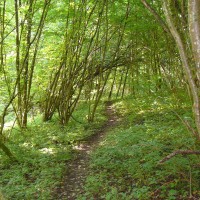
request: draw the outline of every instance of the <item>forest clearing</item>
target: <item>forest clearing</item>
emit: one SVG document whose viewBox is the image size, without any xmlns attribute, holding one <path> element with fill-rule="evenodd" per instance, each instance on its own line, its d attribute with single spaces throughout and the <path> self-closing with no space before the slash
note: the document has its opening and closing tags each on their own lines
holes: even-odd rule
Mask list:
<svg viewBox="0 0 200 200">
<path fill-rule="evenodd" d="M 59 200 L 63 199 L 74 200 L 185 200 L 195 200 L 200 199 L 200 0 L 194 0 L 42 0 L 0 0 L 0 200 Z"/>
</svg>

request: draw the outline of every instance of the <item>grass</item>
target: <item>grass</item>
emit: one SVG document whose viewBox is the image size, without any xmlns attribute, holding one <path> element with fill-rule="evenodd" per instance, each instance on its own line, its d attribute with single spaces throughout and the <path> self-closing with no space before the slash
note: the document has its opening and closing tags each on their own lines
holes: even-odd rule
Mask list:
<svg viewBox="0 0 200 200">
<path fill-rule="evenodd" d="M 128 98 L 114 102 L 114 106 L 122 120 L 118 127 L 112 129 L 100 146 L 92 155 L 90 166 L 90 174 L 87 178 L 84 188 L 85 194 L 79 197 L 80 200 L 88 199 L 125 200 L 131 200 L 136 199 L 140 200 L 151 199 L 167 200 L 180 199 L 187 199 L 192 196 L 196 198 L 200 198 L 200 183 L 199 179 L 200 173 L 199 167 L 200 157 L 196 155 L 183 156 L 178 155 L 161 165 L 157 163 L 167 155 L 176 150 L 181 149 L 199 149 L 199 145 L 181 122 L 179 118 L 185 119 L 194 127 L 189 103 L 185 101 L 177 101 L 176 97 L 152 97 Z M 17 199 L 15 200 L 29 199 L 50 200 L 55 187 L 60 183 L 63 171 L 66 169 L 66 162 L 74 156 L 73 145 L 94 133 L 95 129 L 99 128 L 105 120 L 103 103 L 98 109 L 96 116 L 96 122 L 92 124 L 87 124 L 87 104 L 82 102 L 79 106 L 74 114 L 72 119 L 67 127 L 59 126 L 55 117 L 51 122 L 41 123 L 40 117 L 35 118 L 29 125 L 27 130 L 21 131 L 14 129 L 10 135 L 9 131 L 4 135 L 8 138 L 6 144 L 17 157 L 20 163 L 13 163 L 0 151 L 0 157 L 1 161 L 0 166 L 0 199 Z"/>
<path fill-rule="evenodd" d="M 41 123 L 41 117 L 37 117 L 30 122 L 27 130 L 21 131 L 14 129 L 10 135 L 9 131 L 4 135 L 8 138 L 6 144 L 12 151 L 19 161 L 19 163 L 13 163 L 0 151 L 0 177 L 1 175 L 0 184 L 0 199 L 16 199 L 14 200 L 33 199 L 46 200 L 51 199 L 53 189 L 60 183 L 63 171 L 66 169 L 66 162 L 73 157 L 75 152 L 71 148 L 78 142 L 86 138 L 95 132 L 95 129 L 99 128 L 105 120 L 104 111 L 104 104 L 101 104 L 98 109 L 95 122 L 88 125 L 86 117 L 88 108 L 86 103 L 81 103 L 75 112 L 73 118 L 81 122 L 79 123 L 72 119 L 69 124 L 65 127 L 60 126 L 57 119 L 55 117 L 52 121 L 45 123 Z"/>
<path fill-rule="evenodd" d="M 90 165 L 91 170 L 90 174 L 87 178 L 85 186 L 85 194 L 80 196 L 79 200 L 88 199 L 125 200 L 140 199 L 138 200 L 153 199 L 161 199 L 165 200 L 182 199 L 187 199 L 192 196 L 200 199 L 200 182 L 199 178 L 200 172 L 199 167 L 200 157 L 196 155 L 183 156 L 179 155 L 161 165 L 157 163 L 167 155 L 178 149 L 199 149 L 199 146 L 187 129 L 182 123 L 179 118 L 188 119 L 192 124 L 192 115 L 187 102 L 175 105 L 170 102 L 178 102 L 172 97 L 165 97 L 155 98 L 151 97 L 144 100 L 131 98 L 116 102 L 114 106 L 123 117 L 123 122 L 115 129 L 108 134 L 105 140 L 97 150 L 93 153 Z"/>
</svg>

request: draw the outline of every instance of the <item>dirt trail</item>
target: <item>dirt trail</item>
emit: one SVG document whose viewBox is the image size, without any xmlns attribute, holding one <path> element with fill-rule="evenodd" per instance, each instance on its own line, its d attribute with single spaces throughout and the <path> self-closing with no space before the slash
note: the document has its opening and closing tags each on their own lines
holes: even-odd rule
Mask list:
<svg viewBox="0 0 200 200">
<path fill-rule="evenodd" d="M 102 140 L 105 135 L 108 131 L 110 129 L 114 126 L 115 126 L 118 120 L 118 118 L 116 115 L 111 102 L 106 102 L 106 114 L 108 118 L 107 122 L 93 135 L 87 140 L 88 141 L 83 142 L 74 148 L 78 151 L 76 158 L 68 163 L 67 164 L 67 172 L 64 174 L 63 181 L 59 188 L 57 188 L 56 193 L 54 197 L 54 199 L 59 200 L 65 199 L 66 200 L 74 200 L 78 197 L 75 195 L 79 194 L 79 195 L 84 192 L 83 187 L 84 183 L 89 171 L 88 167 L 89 167 L 90 154 L 94 149 L 98 147 L 99 144 Z"/>
</svg>

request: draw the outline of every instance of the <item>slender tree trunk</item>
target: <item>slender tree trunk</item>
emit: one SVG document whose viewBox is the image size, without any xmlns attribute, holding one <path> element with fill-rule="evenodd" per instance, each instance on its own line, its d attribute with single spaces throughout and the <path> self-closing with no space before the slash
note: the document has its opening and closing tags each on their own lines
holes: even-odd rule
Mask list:
<svg viewBox="0 0 200 200">
<path fill-rule="evenodd" d="M 193 76 L 192 71 L 190 67 L 187 52 L 184 43 L 181 37 L 174 24 L 172 16 L 170 12 L 170 10 L 168 0 L 164 0 L 163 3 L 163 7 L 165 15 L 170 31 L 176 42 L 178 48 L 182 63 L 183 63 L 183 68 L 185 72 L 186 76 L 191 92 L 193 99 L 194 104 L 193 105 L 193 110 L 195 118 L 195 122 L 198 132 L 196 135 L 197 138 L 200 139 L 200 104 L 199 100 L 198 89 L 195 83 L 194 77 Z M 199 40 L 192 39 L 194 40 L 197 42 Z M 189 16 L 191 16 L 191 13 L 189 13 Z M 200 21 L 197 22 L 200 23 Z M 195 35 L 194 38 L 196 38 Z M 195 46 L 194 44 L 193 47 Z"/>
<path fill-rule="evenodd" d="M 19 12 L 18 14 L 19 9 L 19 5 L 18 0 L 15 0 L 15 18 L 16 34 L 16 64 L 16 68 L 17 76 L 19 80 L 17 86 L 18 99 L 17 106 L 17 111 L 16 116 L 17 114 L 17 120 L 18 124 L 21 128 L 22 124 L 21 123 L 22 109 L 22 103 L 21 92 L 22 94 L 21 87 L 21 78 L 20 73 L 21 75 L 20 66 L 20 31 L 19 26 L 20 28 L 19 19 Z"/>
<path fill-rule="evenodd" d="M 36 1 L 32 0 L 29 0 L 25 2 L 21 2 L 20 0 L 15 0 L 15 14 L 16 36 L 16 72 L 18 80 L 17 85 L 17 92 L 18 96 L 17 105 L 13 107 L 16 112 L 17 121 L 20 128 L 27 128 L 28 113 L 30 109 L 31 101 L 31 92 L 33 75 L 37 56 L 39 44 L 46 17 L 50 6 L 51 0 L 43 0 L 42 11 L 37 27 L 34 26 L 33 21 L 36 7 L 35 5 Z M 21 6 L 26 5 L 28 8 L 27 13 L 23 14 L 24 13 L 19 11 Z"/>
<path fill-rule="evenodd" d="M 155 18 L 160 24 L 163 28 L 163 29 L 166 33 L 170 34 L 170 32 L 169 28 L 160 16 L 152 7 L 146 0 L 141 0 L 142 4 L 152 13 Z"/>
<path fill-rule="evenodd" d="M 116 75 L 117 69 L 115 69 L 114 73 L 113 77 L 114 75 L 113 79 L 110 90 L 108 98 L 108 100 L 111 100 L 114 86 L 115 85 Z"/>
<path fill-rule="evenodd" d="M 122 89 L 122 93 L 121 97 L 123 100 L 124 96 L 125 90 L 127 82 L 128 75 L 129 69 L 129 67 L 127 67 L 127 68 L 124 81 Z"/>
<path fill-rule="evenodd" d="M 17 160 L 14 156 L 6 145 L 1 141 L 0 142 L 0 149 L 2 149 L 5 154 L 13 161 L 17 161 Z"/>
<path fill-rule="evenodd" d="M 191 41 L 192 46 L 195 60 L 197 73 L 197 77 L 200 84 L 200 0 L 188 0 L 188 5 L 189 23 L 189 29 Z"/>
</svg>

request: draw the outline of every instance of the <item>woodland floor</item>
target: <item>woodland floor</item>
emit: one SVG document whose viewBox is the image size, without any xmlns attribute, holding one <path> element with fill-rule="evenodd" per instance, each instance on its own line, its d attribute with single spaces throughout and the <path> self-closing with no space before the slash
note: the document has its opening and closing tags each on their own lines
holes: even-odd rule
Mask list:
<svg viewBox="0 0 200 200">
<path fill-rule="evenodd" d="M 89 173 L 89 169 L 90 155 L 100 144 L 104 137 L 109 131 L 111 129 L 116 126 L 118 121 L 119 121 L 119 117 L 116 115 L 115 111 L 112 106 L 112 102 L 106 102 L 106 115 L 108 119 L 107 120 L 103 126 L 85 141 L 82 142 L 78 145 L 74 147 L 77 153 L 74 159 L 66 163 L 66 172 L 64 173 L 62 182 L 58 188 L 57 188 L 55 193 L 54 195 L 54 199 L 58 199 L 60 200 L 62 199 L 75 200 L 77 197 L 78 194 L 79 196 L 84 193 L 83 187 L 86 178 Z"/>
</svg>

